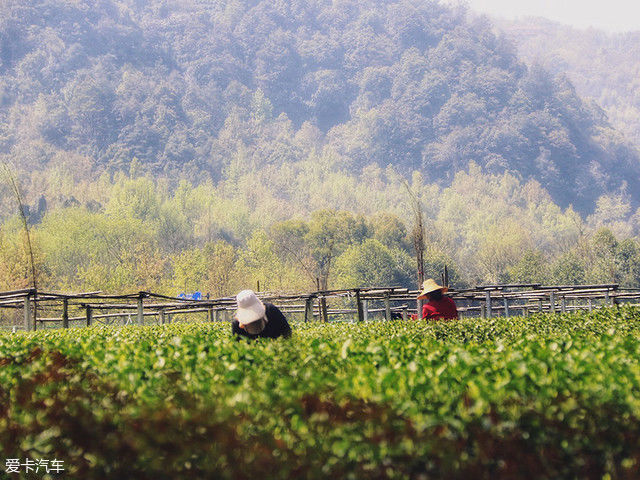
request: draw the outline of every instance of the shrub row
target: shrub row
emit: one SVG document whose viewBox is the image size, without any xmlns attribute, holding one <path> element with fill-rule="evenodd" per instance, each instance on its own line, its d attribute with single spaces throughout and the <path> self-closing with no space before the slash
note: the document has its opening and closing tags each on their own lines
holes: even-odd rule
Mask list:
<svg viewBox="0 0 640 480">
<path fill-rule="evenodd" d="M 56 458 L 65 460 L 66 478 L 129 478 L 146 479 L 201 478 L 604 478 L 636 478 L 640 477 L 640 312 L 628 307 L 574 315 L 542 315 L 526 318 L 467 320 L 452 323 L 382 322 L 359 324 L 296 324 L 290 341 L 234 341 L 228 324 L 177 324 L 149 327 L 100 327 L 0 335 L 0 450 L 3 458 Z"/>
</svg>

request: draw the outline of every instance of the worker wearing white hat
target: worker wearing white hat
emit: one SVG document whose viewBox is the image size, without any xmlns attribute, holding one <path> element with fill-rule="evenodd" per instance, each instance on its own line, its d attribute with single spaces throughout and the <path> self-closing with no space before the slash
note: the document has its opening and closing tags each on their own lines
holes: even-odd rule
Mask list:
<svg viewBox="0 0 640 480">
<path fill-rule="evenodd" d="M 263 303 L 252 290 L 243 290 L 236 295 L 237 307 L 235 318 L 232 324 L 232 332 L 236 335 L 251 338 L 277 338 L 281 336 L 288 337 L 291 335 L 291 329 L 285 317 L 282 313 L 275 305 L 268 303 Z"/>
</svg>

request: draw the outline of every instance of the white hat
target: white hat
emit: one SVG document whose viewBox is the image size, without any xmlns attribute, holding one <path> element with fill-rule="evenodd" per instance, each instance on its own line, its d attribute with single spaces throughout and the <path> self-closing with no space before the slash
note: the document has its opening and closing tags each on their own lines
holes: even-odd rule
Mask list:
<svg viewBox="0 0 640 480">
<path fill-rule="evenodd" d="M 249 324 L 255 322 L 260 319 L 265 315 L 265 307 L 264 305 L 252 290 L 243 290 L 237 294 L 236 298 L 237 302 L 237 308 L 236 317 L 241 325 Z"/>
</svg>

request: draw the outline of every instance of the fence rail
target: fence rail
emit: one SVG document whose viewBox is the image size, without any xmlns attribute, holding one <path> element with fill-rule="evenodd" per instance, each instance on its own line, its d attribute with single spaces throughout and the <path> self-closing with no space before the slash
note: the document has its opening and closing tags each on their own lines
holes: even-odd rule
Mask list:
<svg viewBox="0 0 640 480">
<path fill-rule="evenodd" d="M 80 323 L 87 326 L 96 323 L 145 324 L 150 318 L 152 323 L 169 323 L 177 315 L 205 314 L 208 321 L 229 321 L 235 309 L 235 297 L 195 300 L 142 291 L 123 295 L 104 294 L 100 292 L 68 293 L 44 292 L 32 289 L 0 292 L 0 315 L 4 320 L 6 311 L 13 312 L 12 318 L 22 317 L 20 324 L 2 325 L 13 329 L 30 330 L 58 325 L 64 328 Z M 625 303 L 640 304 L 640 289 L 622 289 L 616 284 L 578 285 L 511 284 L 507 285 L 482 285 L 465 289 L 450 289 L 448 293 L 456 302 L 461 316 L 497 316 L 528 315 L 534 312 L 569 312 L 579 310 L 588 310 Z M 286 313 L 311 321 L 317 319 L 325 322 L 335 317 L 348 315 L 362 322 L 377 316 L 389 320 L 396 318 L 406 319 L 420 311 L 419 291 L 392 286 L 295 293 L 259 292 L 259 298 L 275 304 Z"/>
</svg>

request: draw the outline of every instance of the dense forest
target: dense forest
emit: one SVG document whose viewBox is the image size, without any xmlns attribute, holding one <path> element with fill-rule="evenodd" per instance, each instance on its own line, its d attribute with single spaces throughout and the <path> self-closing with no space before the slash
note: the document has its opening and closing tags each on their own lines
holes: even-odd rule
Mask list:
<svg viewBox="0 0 640 480">
<path fill-rule="evenodd" d="M 434 1 L 260 1 L 238 0 L 207 2 L 108 0 L 92 1 L 30 0 L 4 2 L 0 30 L 1 91 L 0 148 L 26 171 L 41 170 L 58 156 L 84 156 L 97 170 L 124 171 L 135 157 L 145 170 L 153 174 L 182 172 L 194 181 L 206 176 L 217 182 L 225 177 L 232 158 L 247 154 L 254 172 L 304 159 L 291 145 L 290 135 L 304 127 L 317 130 L 322 154 L 337 156 L 340 168 L 355 172 L 371 164 L 392 165 L 406 174 L 420 168 L 436 181 L 448 182 L 472 160 L 492 173 L 512 172 L 524 180 L 537 179 L 560 205 L 589 213 L 599 195 L 618 189 L 626 179 L 634 203 L 638 190 L 639 157 L 612 132 L 600 111 L 581 101 L 568 81 L 519 61 L 511 44 L 494 33 L 486 20 L 469 18 L 465 10 L 447 8 Z"/>
<path fill-rule="evenodd" d="M 575 86 L 579 95 L 596 102 L 606 113 L 611 124 L 637 146 L 640 146 L 640 65 L 638 61 L 640 57 L 640 32 L 616 33 L 608 33 L 594 29 L 579 30 L 541 18 L 530 18 L 520 21 L 496 20 L 497 27 L 509 37 L 517 47 L 519 55 L 527 64 L 538 64 L 554 74 L 565 74 Z"/>
<path fill-rule="evenodd" d="M 453 285 L 460 287 L 485 282 L 537 282 L 561 284 L 615 282 L 627 286 L 640 286 L 640 213 L 632 213 L 630 203 L 619 194 L 601 197 L 594 213 L 584 220 L 571 208 L 562 210 L 535 180 L 523 184 L 511 174 L 484 174 L 478 164 L 456 174 L 449 188 L 427 183 L 418 173 L 408 183 L 390 167 L 384 170 L 374 166 L 358 177 L 335 173 L 308 162 L 298 176 L 309 184 L 279 185 L 291 198 L 285 205 L 254 178 L 245 176 L 228 191 L 227 184 L 215 185 L 210 181 L 195 185 L 183 179 L 174 190 L 167 178 L 118 174 L 111 178 L 104 174 L 97 182 L 74 181 L 71 169 L 59 173 L 54 188 L 68 206 L 48 209 L 44 202 L 29 210 L 39 286 L 47 288 L 70 290 L 136 291 L 144 288 L 174 294 L 199 290 L 219 297 L 259 283 L 264 291 L 314 290 L 318 286 L 332 288 L 380 285 L 415 286 L 413 195 L 423 206 L 426 250 L 425 274 L 438 278 L 447 264 Z M 15 217 L 0 229 L 0 291 L 30 284 L 31 276 L 23 229 Z M 310 215 L 296 214 L 290 210 L 300 204 L 310 208 Z"/>
<path fill-rule="evenodd" d="M 28 1 L 4 1 L 0 21 L 0 153 L 4 174 L 0 187 L 0 290 L 30 283 L 24 235 L 10 181 L 15 176 L 24 195 L 26 216 L 31 228 L 40 284 L 59 289 L 206 291 L 219 296 L 260 281 L 263 288 L 277 290 L 383 284 L 414 285 L 416 268 L 413 254 L 415 201 L 420 202 L 426 222 L 427 274 L 437 277 L 446 263 L 456 285 L 502 281 L 590 282 L 615 281 L 628 285 L 639 285 L 640 156 L 611 126 L 598 105 L 581 100 L 570 81 L 539 66 L 529 67 L 518 58 L 515 47 L 485 19 L 431 1 L 280 1 L 56 0 Z"/>
</svg>

